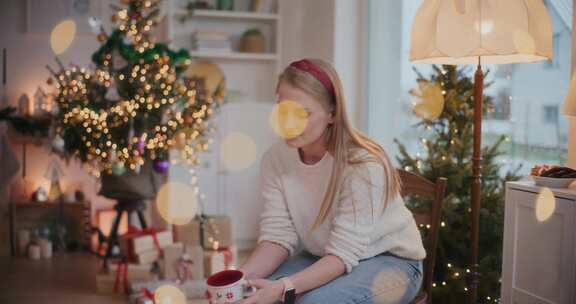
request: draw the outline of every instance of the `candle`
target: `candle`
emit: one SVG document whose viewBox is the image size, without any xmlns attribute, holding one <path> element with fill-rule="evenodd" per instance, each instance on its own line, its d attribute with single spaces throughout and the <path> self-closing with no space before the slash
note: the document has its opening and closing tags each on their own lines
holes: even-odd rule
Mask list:
<svg viewBox="0 0 576 304">
<path fill-rule="evenodd" d="M 217 251 L 208 250 L 204 252 L 204 268 L 205 272 L 208 276 L 226 269 L 225 260 L 225 256 L 223 252 Z"/>
<path fill-rule="evenodd" d="M 26 251 L 27 248 L 30 242 L 30 231 L 26 230 L 19 230 L 18 233 L 18 250 L 19 254 L 25 256 L 27 252 Z"/>
<path fill-rule="evenodd" d="M 42 240 L 40 241 L 41 257 L 44 258 L 51 258 L 52 256 L 52 245 L 51 241 L 47 240 Z"/>
<path fill-rule="evenodd" d="M 31 244 L 28 249 L 28 254 L 30 259 L 35 260 L 39 260 L 41 257 L 41 249 L 39 245 L 35 244 Z"/>
</svg>

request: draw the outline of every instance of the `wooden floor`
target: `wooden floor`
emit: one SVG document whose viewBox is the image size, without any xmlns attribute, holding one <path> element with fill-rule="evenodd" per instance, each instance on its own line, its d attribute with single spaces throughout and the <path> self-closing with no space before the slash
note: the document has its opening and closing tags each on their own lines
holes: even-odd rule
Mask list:
<svg viewBox="0 0 576 304">
<path fill-rule="evenodd" d="M 0 303 L 5 304 L 98 304 L 102 303 L 111 304 L 128 303 L 127 297 L 120 295 L 105 295 L 96 293 L 96 286 L 95 275 L 98 271 L 99 264 L 97 257 L 86 254 L 68 254 L 64 255 L 56 255 L 51 259 L 35 261 L 24 258 L 0 258 Z M 204 300 L 192 300 L 187 304 L 203 304 L 208 302 Z M 239 259 L 240 263 L 245 259 L 248 253 L 241 252 Z"/>
<path fill-rule="evenodd" d="M 104 303 L 113 304 L 120 303 L 124 304 L 128 302 L 125 296 L 103 295 L 97 294 L 96 289 L 95 275 L 98 270 L 98 261 L 96 257 L 85 254 L 56 255 L 51 259 L 35 261 L 24 258 L 0 258 L 0 303 L 10 304 L 14 303 L 23 304 L 75 303 L 88 304 Z"/>
</svg>

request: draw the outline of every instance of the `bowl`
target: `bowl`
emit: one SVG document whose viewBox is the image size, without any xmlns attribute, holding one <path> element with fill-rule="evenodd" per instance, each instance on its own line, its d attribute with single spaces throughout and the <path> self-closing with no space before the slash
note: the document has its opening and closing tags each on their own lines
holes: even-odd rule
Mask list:
<svg viewBox="0 0 576 304">
<path fill-rule="evenodd" d="M 556 188 L 568 188 L 572 182 L 576 181 L 576 178 L 555 178 L 551 177 L 533 176 L 534 175 L 531 176 L 534 181 L 536 185 L 545 187 Z"/>
</svg>

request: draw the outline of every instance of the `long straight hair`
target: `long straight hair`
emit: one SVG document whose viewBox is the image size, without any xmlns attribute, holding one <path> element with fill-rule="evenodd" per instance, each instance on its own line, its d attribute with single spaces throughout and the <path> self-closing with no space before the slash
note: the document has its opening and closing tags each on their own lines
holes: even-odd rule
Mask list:
<svg viewBox="0 0 576 304">
<path fill-rule="evenodd" d="M 320 81 L 308 73 L 293 67 L 287 67 L 279 77 L 279 82 L 285 82 L 295 88 L 302 90 L 320 102 L 324 108 L 332 113 L 334 120 L 326 129 L 324 134 L 328 152 L 332 154 L 334 161 L 331 177 L 318 214 L 312 229 L 317 228 L 325 221 L 332 208 L 343 180 L 343 173 L 347 166 L 375 162 L 381 164 L 384 172 L 383 203 L 382 213 L 390 201 L 396 198 L 400 194 L 401 183 L 398 175 L 383 147 L 360 131 L 352 127 L 347 115 L 344 96 L 340 78 L 331 64 L 319 59 L 307 59 L 323 70 L 331 79 L 334 89 L 334 95 L 330 94 Z M 356 154 L 359 148 L 369 152 Z"/>
</svg>

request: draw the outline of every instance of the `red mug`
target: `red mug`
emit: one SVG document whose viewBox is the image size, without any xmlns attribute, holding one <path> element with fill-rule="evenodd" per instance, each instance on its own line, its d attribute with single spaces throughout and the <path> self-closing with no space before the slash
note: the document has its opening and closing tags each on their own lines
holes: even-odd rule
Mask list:
<svg viewBox="0 0 576 304">
<path fill-rule="evenodd" d="M 235 303 L 251 295 L 256 291 L 255 288 L 249 286 L 243 272 L 239 270 L 225 270 L 212 274 L 207 280 L 207 287 L 206 297 L 210 302 L 212 304 L 226 304 Z"/>
</svg>

